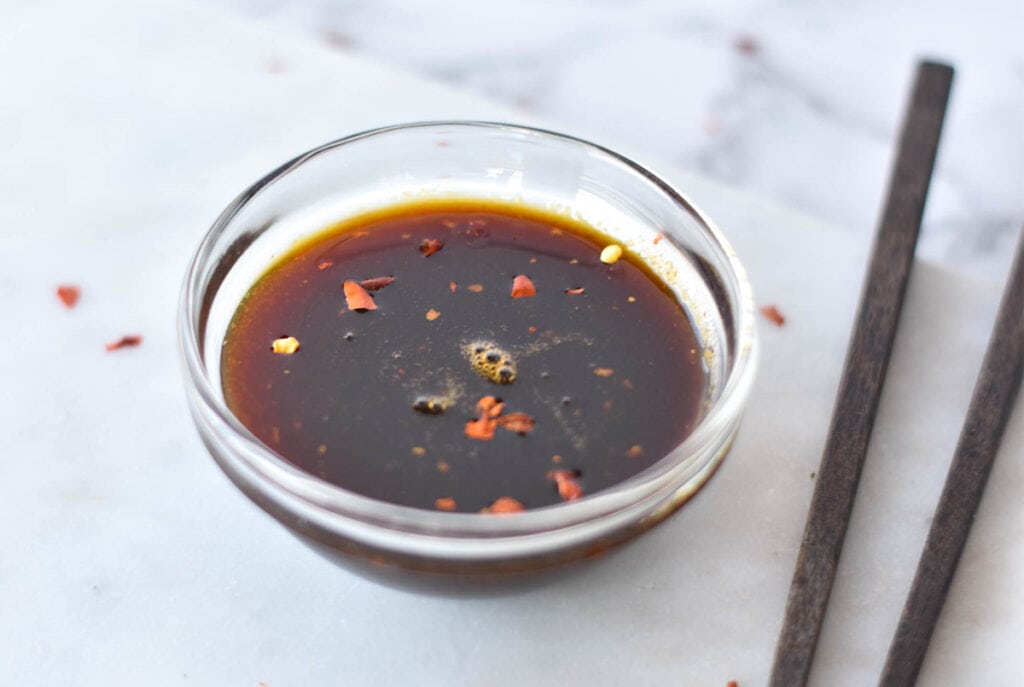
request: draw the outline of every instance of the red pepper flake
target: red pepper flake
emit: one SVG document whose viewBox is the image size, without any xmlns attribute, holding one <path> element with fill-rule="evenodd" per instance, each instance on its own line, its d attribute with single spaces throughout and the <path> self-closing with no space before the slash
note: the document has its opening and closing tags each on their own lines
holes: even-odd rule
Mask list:
<svg viewBox="0 0 1024 687">
<path fill-rule="evenodd" d="M 754 36 L 747 34 L 741 34 L 736 39 L 734 45 L 737 51 L 744 55 L 751 56 L 757 54 L 760 50 L 760 45 Z"/>
<path fill-rule="evenodd" d="M 530 326 L 528 329 L 529 333 L 534 334 L 532 333 L 536 333 L 537 329 L 535 326 Z"/>
<path fill-rule="evenodd" d="M 435 500 L 435 506 L 438 510 L 447 511 L 454 511 L 457 506 L 455 499 L 450 497 L 443 497 Z"/>
<path fill-rule="evenodd" d="M 500 416 L 504 406 L 503 402 L 495 397 L 491 396 L 486 396 L 481 398 L 477 405 L 477 412 L 483 416 L 494 418 Z"/>
<path fill-rule="evenodd" d="M 134 347 L 139 346 L 142 342 L 142 335 L 126 335 L 116 341 L 106 344 L 105 348 L 108 352 L 127 347 Z"/>
<path fill-rule="evenodd" d="M 565 289 L 565 293 L 568 295 L 575 295 L 582 294 L 586 291 L 584 287 L 577 287 Z"/>
<path fill-rule="evenodd" d="M 517 412 L 501 416 L 496 419 L 498 425 L 504 428 L 521 434 L 525 434 L 532 430 L 535 424 L 534 420 L 525 413 Z"/>
<path fill-rule="evenodd" d="M 528 414 L 519 412 L 502 415 L 504 404 L 498 399 L 492 396 L 484 396 L 478 402 L 476 408 L 478 418 L 466 422 L 465 435 L 469 438 L 481 440 L 488 440 L 492 439 L 497 428 L 501 427 L 524 435 L 533 429 L 535 422 Z"/>
<path fill-rule="evenodd" d="M 376 291 L 394 282 L 395 278 L 392 276 L 384 276 L 386 277 L 381 277 L 363 280 L 359 282 L 360 286 L 361 286 L 368 291 Z"/>
<path fill-rule="evenodd" d="M 637 444 L 632 446 L 628 449 L 626 453 L 626 457 L 630 459 L 634 459 L 638 458 L 643 455 L 643 449 L 642 445 Z"/>
<path fill-rule="evenodd" d="M 730 680 L 726 685 L 726 687 L 739 687 L 739 686 L 738 682 L 734 680 Z"/>
<path fill-rule="evenodd" d="M 471 284 L 466 288 L 470 291 L 474 293 L 478 293 L 483 292 L 484 288 L 482 284 Z"/>
<path fill-rule="evenodd" d="M 57 296 L 68 309 L 73 308 L 77 303 L 80 297 L 81 291 L 80 287 L 73 285 L 59 285 L 56 290 Z"/>
<path fill-rule="evenodd" d="M 458 287 L 457 286 L 456 282 L 452 281 L 450 282 L 449 283 L 449 288 L 452 293 L 455 293 Z"/>
<path fill-rule="evenodd" d="M 780 327 L 785 324 L 785 318 L 775 305 L 768 305 L 760 308 L 761 314 L 775 325 Z"/>
<path fill-rule="evenodd" d="M 431 308 L 426 312 L 425 317 L 428 321 L 433 321 L 437 319 L 441 316 L 441 313 L 435 309 Z"/>
<path fill-rule="evenodd" d="M 362 311 L 375 310 L 377 307 L 373 299 L 364 287 L 358 283 L 353 281 L 345 281 L 343 285 L 345 295 L 348 309 L 355 311 Z"/>
<path fill-rule="evenodd" d="M 557 454 L 554 454 L 551 459 L 553 463 L 560 464 L 562 461 L 562 456 Z"/>
<path fill-rule="evenodd" d="M 289 336 L 282 336 L 272 342 L 271 349 L 275 354 L 291 355 L 298 351 L 300 347 L 300 343 L 295 337 Z"/>
<path fill-rule="evenodd" d="M 611 377 L 614 373 L 614 369 L 610 368 L 599 367 L 594 369 L 594 374 L 601 377 Z"/>
<path fill-rule="evenodd" d="M 481 510 L 482 513 L 495 514 L 505 514 L 525 511 L 524 505 L 517 500 L 511 497 L 503 496 L 494 501 L 490 506 Z"/>
<path fill-rule="evenodd" d="M 317 264 L 317 270 L 320 271 L 326 270 L 334 265 L 334 262 L 330 260 L 323 260 Z"/>
<path fill-rule="evenodd" d="M 481 440 L 489 440 L 493 438 L 497 423 L 495 419 L 500 415 L 504 404 L 492 396 L 484 396 L 477 402 L 476 411 L 479 417 L 466 423 L 465 428 L 465 435 L 469 438 Z"/>
<path fill-rule="evenodd" d="M 448 473 L 450 469 L 450 465 L 445 461 L 441 460 L 436 463 L 437 470 L 441 473 Z"/>
<path fill-rule="evenodd" d="M 535 287 L 531 280 L 526 275 L 518 275 L 514 277 L 511 293 L 511 298 L 531 297 L 536 296 L 537 292 Z"/>
<path fill-rule="evenodd" d="M 574 471 L 561 469 L 549 471 L 547 475 L 549 479 L 555 482 L 560 496 L 563 500 L 568 501 L 577 500 L 583 496 L 583 490 L 577 480 L 578 474 Z"/>
<path fill-rule="evenodd" d="M 663 240 L 664 236 L 662 233 L 658 233 L 654 238 L 653 240 L 653 244 L 656 245 L 662 240 Z"/>
<path fill-rule="evenodd" d="M 437 239 L 424 239 L 419 246 L 419 251 L 424 255 L 422 256 L 427 257 L 439 251 L 444 247 L 444 243 Z"/>
</svg>

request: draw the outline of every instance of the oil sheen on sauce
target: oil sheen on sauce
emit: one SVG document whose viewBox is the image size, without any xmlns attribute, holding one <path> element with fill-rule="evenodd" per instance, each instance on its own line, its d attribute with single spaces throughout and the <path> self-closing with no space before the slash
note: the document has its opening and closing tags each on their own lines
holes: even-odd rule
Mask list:
<svg viewBox="0 0 1024 687">
<path fill-rule="evenodd" d="M 611 241 L 585 225 L 523 205 L 451 199 L 398 206 L 328 228 L 285 254 L 254 285 L 237 308 L 226 334 L 222 355 L 222 381 L 228 408 L 265 444 L 293 465 L 326 481 L 377 500 L 426 509 L 477 513 L 498 502 L 533 509 L 596 493 L 649 468 L 683 440 L 701 416 L 708 378 L 692 321 L 667 287 L 628 252 L 611 265 L 598 257 Z"/>
</svg>

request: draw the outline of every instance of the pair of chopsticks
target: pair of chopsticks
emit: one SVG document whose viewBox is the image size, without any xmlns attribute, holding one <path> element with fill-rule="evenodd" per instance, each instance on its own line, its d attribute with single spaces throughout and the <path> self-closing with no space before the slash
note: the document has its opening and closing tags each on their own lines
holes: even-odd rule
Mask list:
<svg viewBox="0 0 1024 687">
<path fill-rule="evenodd" d="M 925 61 L 919 64 L 910 105 L 904 119 L 896 161 L 891 175 L 886 203 L 875 241 L 845 364 L 791 587 L 770 681 L 771 687 L 796 687 L 806 684 L 838 564 L 878 405 L 910 272 L 953 77 L 952 67 Z M 1019 246 L 1009 281 L 948 476 L 901 620 L 890 648 L 879 684 L 888 687 L 914 684 L 951 581 L 1024 374 L 1024 329 L 1020 315 L 1024 306 L 1024 240 Z"/>
</svg>

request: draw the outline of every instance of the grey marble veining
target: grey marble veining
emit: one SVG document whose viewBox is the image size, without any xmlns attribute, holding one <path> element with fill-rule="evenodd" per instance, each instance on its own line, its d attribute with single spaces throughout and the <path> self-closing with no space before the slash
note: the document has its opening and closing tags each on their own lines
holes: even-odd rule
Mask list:
<svg viewBox="0 0 1024 687">
<path fill-rule="evenodd" d="M 257 0 L 216 0 L 230 11 L 256 18 L 277 30 L 291 29 L 334 48 L 374 58 L 496 100 L 523 113 L 611 144 L 655 152 L 678 166 L 807 212 L 867 239 L 875 226 L 914 62 L 923 56 L 953 63 L 957 78 L 919 247 L 920 256 L 985 279 L 1000 279 L 1024 220 L 1024 4 L 1014 0 L 821 3 L 783 0 L 592 2 L 517 2 L 438 0 L 431 2 L 315 0 L 283 4 Z"/>
</svg>

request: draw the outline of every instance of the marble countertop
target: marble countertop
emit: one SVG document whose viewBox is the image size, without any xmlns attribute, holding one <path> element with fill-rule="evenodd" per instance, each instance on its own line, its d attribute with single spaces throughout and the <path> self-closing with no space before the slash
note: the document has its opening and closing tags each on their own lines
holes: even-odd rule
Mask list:
<svg viewBox="0 0 1024 687">
<path fill-rule="evenodd" d="M 620 146 L 655 152 L 677 166 L 799 209 L 866 239 L 874 229 L 913 63 L 925 57 L 954 64 L 957 76 L 919 246 L 920 256 L 983 279 L 999 279 L 1007 270 L 1013 245 L 1024 221 L 1024 44 L 1020 39 L 1024 6 L 1019 0 L 910 0 L 896 4 L 876 0 L 838 4 L 779 0 L 584 2 L 434 0 L 430 2 L 317 0 L 280 4 L 263 0 L 215 0 L 227 10 L 340 51 L 368 57 L 486 97 L 515 111 Z"/>
<path fill-rule="evenodd" d="M 992 21 L 990 38 L 956 36 L 944 7 L 913 3 L 941 31 L 904 50 L 875 32 L 871 13 L 783 6 L 693 5 L 688 16 L 663 3 L 565 5 L 556 10 L 525 2 L 503 22 L 498 7 L 433 4 L 406 17 L 388 3 L 287 5 L 233 0 L 222 6 L 185 0 L 43 0 L 0 4 L 0 196 L 0 296 L 7 318 L 0 413 L 8 441 L 0 481 L 0 682 L 21 687 L 116 684 L 241 686 L 563 684 L 762 684 L 769 668 L 828 421 L 913 54 L 949 35 L 961 73 L 929 223 L 934 260 L 918 259 L 811 684 L 856 687 L 874 682 L 906 594 L 988 338 L 1021 207 L 1011 188 L 1020 175 L 1020 61 L 1002 41 L 1017 5 L 995 6 L 1004 22 L 975 8 L 970 21 Z M 759 302 L 777 304 L 787 317 L 784 328 L 761 323 L 761 367 L 737 442 L 713 481 L 676 515 L 636 541 L 542 589 L 493 599 L 435 598 L 383 588 L 324 562 L 240 494 L 218 470 L 191 425 L 185 401 L 175 331 L 178 291 L 190 256 L 212 221 L 241 189 L 286 159 L 325 141 L 388 122 L 446 118 L 521 119 L 597 139 L 654 167 L 721 223 L 748 269 Z M 1024 413 L 1019 401 L 922 675 L 922 685 L 1013 685 L 1024 671 L 1018 640 L 1024 633 Z M 892 59 L 892 71 L 835 60 L 804 63 L 790 39 L 813 26 L 836 33 L 820 50 L 865 44 Z M 680 71 L 647 72 L 664 103 L 643 107 L 645 88 L 625 64 L 702 62 L 686 81 L 702 98 L 692 101 L 663 86 Z M 872 94 L 856 97 L 825 73 L 856 73 Z M 53 293 L 61 282 L 81 285 L 82 301 L 68 311 Z M 628 90 L 626 98 L 586 99 L 607 77 Z M 107 353 L 103 345 L 126 334 L 142 334 L 142 346 Z M 962 233 L 967 211 L 989 218 L 990 233 Z M 823 184 L 821 171 L 841 173 L 845 185 Z M 889 19 L 910 12 L 876 5 Z M 476 30 L 457 30 L 461 11 Z M 441 21 L 430 40 L 422 28 Z"/>
</svg>

